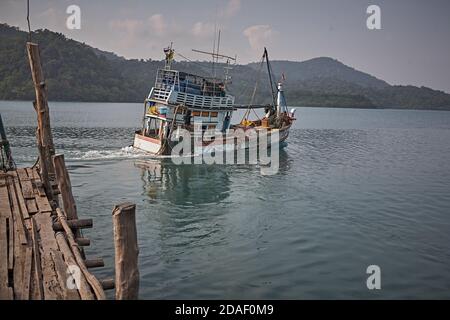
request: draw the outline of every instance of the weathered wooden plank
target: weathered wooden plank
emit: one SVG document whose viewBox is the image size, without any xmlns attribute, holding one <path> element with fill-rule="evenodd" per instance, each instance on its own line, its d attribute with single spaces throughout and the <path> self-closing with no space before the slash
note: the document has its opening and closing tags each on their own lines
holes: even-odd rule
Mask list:
<svg viewBox="0 0 450 320">
<path fill-rule="evenodd" d="M 37 187 L 33 190 L 35 190 L 35 195 L 38 195 L 42 197 L 46 197 L 46 193 L 44 189 L 44 187 L 42 183 L 42 182 L 36 180 L 35 183 L 35 187 Z"/>
<path fill-rule="evenodd" d="M 11 209 L 10 205 L 8 189 L 6 182 L 6 179 L 2 179 L 0 182 L 0 217 L 2 217 L 6 218 L 10 216 Z"/>
<path fill-rule="evenodd" d="M 28 243 L 22 215 L 20 209 L 16 194 L 13 180 L 11 180 L 11 182 L 8 187 L 10 199 L 12 206 L 12 210 L 14 221 L 14 226 L 16 230 L 17 228 L 18 234 L 18 239 L 20 242 L 20 244 L 26 244 Z"/>
<path fill-rule="evenodd" d="M 5 222 L 6 222 L 7 226 L 8 236 L 8 247 L 7 254 L 6 258 L 8 267 L 9 270 L 13 270 L 14 254 L 13 256 L 14 234 L 12 212 L 11 208 L 12 204 L 10 203 L 8 187 L 9 182 L 9 178 L 7 175 L 3 175 L 0 184 L 0 218 L 6 218 Z"/>
<path fill-rule="evenodd" d="M 29 167 L 25 168 L 25 169 L 30 180 L 36 179 L 34 177 L 33 171 L 33 168 L 30 168 Z"/>
<path fill-rule="evenodd" d="M 20 184 L 18 180 L 15 180 L 15 184 L 14 182 L 16 194 L 18 202 L 23 219 L 28 219 L 30 218 L 27 207 L 26 206 L 25 201 Z"/>
<path fill-rule="evenodd" d="M 63 255 L 60 251 L 52 250 L 51 252 L 52 256 L 55 266 L 59 281 L 63 294 L 63 298 L 66 300 L 80 300 L 80 296 L 76 287 L 74 288 L 70 288 L 67 286 L 69 273 L 68 272 L 68 267 L 64 261 Z"/>
<path fill-rule="evenodd" d="M 63 254 L 64 259 L 66 264 L 73 266 L 79 266 L 71 250 L 63 233 L 59 231 L 56 235 L 56 237 L 59 248 Z M 82 300 L 94 300 L 95 298 L 90 286 L 87 281 L 83 273 L 80 272 L 79 285 L 78 289 Z"/>
<path fill-rule="evenodd" d="M 23 272 L 22 295 L 22 300 L 30 300 L 30 290 L 32 273 L 33 251 L 31 244 L 30 246 L 26 246 L 25 252 L 25 256 Z"/>
<path fill-rule="evenodd" d="M 34 198 L 34 193 L 32 183 L 30 177 L 29 177 L 26 169 L 22 168 L 21 169 L 17 169 L 17 173 L 19 178 L 21 187 L 22 189 L 23 195 L 25 199 L 29 199 Z"/>
<path fill-rule="evenodd" d="M 41 182 L 40 174 L 39 173 L 37 168 L 35 167 L 33 167 L 32 170 L 32 175 L 29 175 L 29 177 L 33 177 L 33 179 L 39 182 Z"/>
<path fill-rule="evenodd" d="M 59 300 L 63 298 L 63 294 L 60 287 L 53 260 L 50 251 L 59 249 L 58 247 L 52 226 L 51 212 L 41 212 L 32 217 L 35 219 L 39 232 L 40 243 L 42 247 L 41 262 L 42 269 L 44 300 Z"/>
<path fill-rule="evenodd" d="M 33 199 L 28 199 L 26 200 L 26 204 L 28 211 L 29 215 L 32 215 L 38 212 L 37 203 L 36 205 L 36 201 L 33 197 Z"/>
<path fill-rule="evenodd" d="M 34 218 L 30 219 L 31 230 L 31 234 L 33 249 L 33 271 L 31 295 L 31 299 L 36 300 L 41 300 L 44 298 L 43 287 L 42 283 L 43 279 L 40 254 L 40 248 L 39 244 L 38 233 L 36 223 Z"/>
<path fill-rule="evenodd" d="M 26 256 L 26 245 L 22 244 L 20 240 L 20 231 L 18 227 L 21 223 L 15 219 L 14 222 L 14 264 L 13 273 L 14 295 L 15 300 L 23 300 L 24 268 Z"/>
<path fill-rule="evenodd" d="M 48 197 L 36 195 L 35 198 L 37 206 L 40 212 L 51 212 L 52 210 L 52 208 L 47 198 Z"/>
<path fill-rule="evenodd" d="M 12 271 L 14 268 L 14 220 L 11 211 L 10 215 L 7 220 L 8 226 L 8 234 L 9 232 L 8 239 L 8 270 Z"/>
<path fill-rule="evenodd" d="M 0 300 L 9 300 L 13 299 L 11 288 L 8 285 L 8 242 L 7 221 L 7 217 L 0 217 Z"/>
</svg>

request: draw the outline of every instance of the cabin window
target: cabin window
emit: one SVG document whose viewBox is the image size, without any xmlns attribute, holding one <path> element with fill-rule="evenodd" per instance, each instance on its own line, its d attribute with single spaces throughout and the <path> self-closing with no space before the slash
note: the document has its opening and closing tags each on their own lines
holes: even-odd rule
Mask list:
<svg viewBox="0 0 450 320">
<path fill-rule="evenodd" d="M 213 129 L 213 131 L 216 127 L 216 125 L 208 125 L 208 129 L 210 130 Z"/>
<path fill-rule="evenodd" d="M 202 117 L 209 117 L 209 112 L 207 112 L 203 111 L 202 113 Z"/>
<path fill-rule="evenodd" d="M 192 115 L 193 113 L 193 116 L 200 116 L 200 111 L 193 111 Z"/>
<path fill-rule="evenodd" d="M 211 112 L 211 117 L 218 117 L 218 112 Z"/>
</svg>

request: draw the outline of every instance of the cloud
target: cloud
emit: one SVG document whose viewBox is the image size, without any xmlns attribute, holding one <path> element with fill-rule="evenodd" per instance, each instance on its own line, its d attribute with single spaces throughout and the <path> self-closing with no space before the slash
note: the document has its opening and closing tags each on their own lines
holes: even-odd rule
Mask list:
<svg viewBox="0 0 450 320">
<path fill-rule="evenodd" d="M 239 11 L 241 7 L 241 0 L 229 0 L 229 1 L 226 6 L 222 12 L 222 16 L 227 17 L 231 17 L 237 14 Z"/>
<path fill-rule="evenodd" d="M 114 20 L 109 23 L 110 28 L 115 31 L 120 32 L 126 37 L 133 38 L 145 38 L 150 35 L 159 37 L 163 37 L 172 31 L 171 29 L 175 30 L 177 28 L 174 26 L 169 26 L 165 20 L 164 16 L 161 14 L 154 14 L 145 20 L 135 19 L 128 19 Z"/>
<path fill-rule="evenodd" d="M 214 24 L 201 22 L 199 21 L 194 24 L 191 30 L 192 35 L 199 38 L 206 38 L 211 36 L 214 34 L 215 28 Z"/>
<path fill-rule="evenodd" d="M 135 37 L 139 35 L 144 29 L 144 22 L 140 20 L 130 19 L 123 19 L 121 20 L 114 20 L 109 23 L 109 25 L 112 30 L 120 32 L 125 34 L 125 36 L 130 37 Z"/>
<path fill-rule="evenodd" d="M 155 14 L 148 18 L 149 26 L 157 36 L 164 36 L 166 32 L 167 26 L 167 25 L 164 18 L 162 14 Z"/>
<path fill-rule="evenodd" d="M 256 51 L 260 51 L 270 41 L 273 36 L 277 34 L 269 25 L 255 25 L 247 28 L 243 31 L 243 35 L 247 38 L 252 49 Z"/>
</svg>

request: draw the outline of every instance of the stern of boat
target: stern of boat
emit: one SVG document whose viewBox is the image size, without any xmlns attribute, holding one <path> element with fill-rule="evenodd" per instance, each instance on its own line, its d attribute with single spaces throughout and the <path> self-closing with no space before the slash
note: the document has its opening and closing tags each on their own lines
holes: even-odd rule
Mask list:
<svg viewBox="0 0 450 320">
<path fill-rule="evenodd" d="M 143 131 L 139 130 L 135 132 L 133 147 L 153 154 L 157 154 L 161 147 L 161 142 L 160 140 L 142 135 L 142 132 Z"/>
</svg>

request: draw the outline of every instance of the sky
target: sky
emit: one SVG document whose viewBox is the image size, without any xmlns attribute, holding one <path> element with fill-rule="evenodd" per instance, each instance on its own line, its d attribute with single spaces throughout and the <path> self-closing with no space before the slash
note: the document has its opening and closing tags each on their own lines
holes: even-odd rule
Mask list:
<svg viewBox="0 0 450 320">
<path fill-rule="evenodd" d="M 162 49 L 172 42 L 176 51 L 193 60 L 202 60 L 208 58 L 194 53 L 191 49 L 212 51 L 215 35 L 221 29 L 220 53 L 238 57 L 238 63 L 243 64 L 260 60 L 264 45 L 268 48 L 271 60 L 302 61 L 317 57 L 331 57 L 361 71 L 366 72 L 391 84 L 425 86 L 450 93 L 450 0 L 419 1 L 415 0 L 275 0 L 184 0 L 30 0 L 31 29 L 45 28 L 62 33 L 68 37 L 107 51 L 111 51 L 127 58 L 163 59 Z M 26 29 L 26 0 L 0 0 L 0 22 Z M 81 29 L 71 30 L 67 28 L 66 21 L 69 16 L 66 12 L 69 5 L 78 5 L 81 11 Z M 366 21 L 370 15 L 366 12 L 369 5 L 379 5 L 381 30 L 368 30 Z"/>
</svg>

